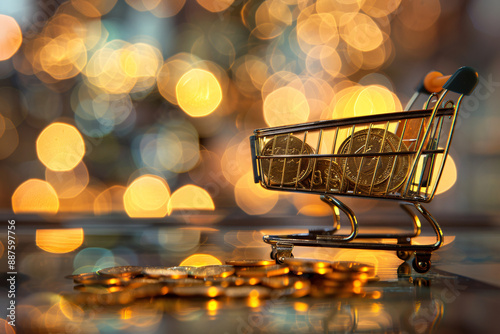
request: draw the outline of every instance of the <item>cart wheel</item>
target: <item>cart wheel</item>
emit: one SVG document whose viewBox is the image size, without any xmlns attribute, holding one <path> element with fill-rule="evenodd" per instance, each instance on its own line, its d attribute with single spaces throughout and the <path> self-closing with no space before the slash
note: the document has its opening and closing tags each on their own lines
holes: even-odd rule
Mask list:
<svg viewBox="0 0 500 334">
<path fill-rule="evenodd" d="M 419 259 L 417 255 L 413 260 L 412 263 L 412 265 L 415 271 L 419 273 L 425 273 L 429 270 L 431 266 L 431 262 L 430 259 Z"/>
<path fill-rule="evenodd" d="M 398 268 L 397 270 L 398 278 L 401 277 L 406 277 L 410 275 L 411 275 L 411 269 L 410 265 L 406 262 L 403 262 Z"/>
<path fill-rule="evenodd" d="M 272 249 L 270 253 L 270 257 L 272 260 L 276 260 L 277 251 L 276 247 L 272 247 Z"/>
<path fill-rule="evenodd" d="M 396 254 L 398 258 L 404 261 L 408 260 L 411 257 L 412 253 L 413 252 L 407 251 L 397 251 Z"/>
<path fill-rule="evenodd" d="M 292 252 L 289 257 L 281 256 L 276 258 L 276 263 L 279 264 L 283 264 L 285 259 L 288 258 L 294 258 L 294 256 Z"/>
</svg>

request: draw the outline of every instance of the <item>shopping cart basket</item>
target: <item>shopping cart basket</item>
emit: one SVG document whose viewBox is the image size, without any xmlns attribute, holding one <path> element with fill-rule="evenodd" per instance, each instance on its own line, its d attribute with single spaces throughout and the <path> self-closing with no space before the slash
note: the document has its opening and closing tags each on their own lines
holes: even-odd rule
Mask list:
<svg viewBox="0 0 500 334">
<path fill-rule="evenodd" d="M 397 251 L 398 258 L 407 261 L 414 252 L 413 267 L 418 272 L 426 272 L 430 269 L 432 252 L 440 247 L 443 241 L 443 233 L 437 222 L 421 204 L 432 200 L 442 174 L 451 143 L 460 105 L 464 95 L 470 95 L 478 81 L 477 73 L 471 67 L 462 67 L 450 76 L 443 76 L 438 72 L 430 72 L 402 112 L 390 113 L 275 127 L 255 130 L 250 138 L 255 182 L 270 190 L 321 194 L 320 199 L 333 208 L 334 223 L 332 228 L 308 231 L 310 233 L 287 235 L 266 235 L 263 240 L 272 246 L 271 257 L 280 263 L 287 257 L 291 257 L 293 246 L 315 246 Z M 414 227 L 412 233 L 376 234 L 358 234 L 358 223 L 354 212 L 334 196 L 349 196 L 400 201 L 400 206 L 411 218 Z M 436 243 L 426 245 L 412 244 L 412 239 L 421 233 L 421 225 L 418 213 L 430 224 L 436 235 Z M 351 233 L 344 235 L 339 234 L 340 210 L 346 215 L 351 224 Z M 430 95 L 422 110 L 410 110 L 421 94 Z M 370 238 L 393 239 L 393 243 L 369 242 Z"/>
</svg>

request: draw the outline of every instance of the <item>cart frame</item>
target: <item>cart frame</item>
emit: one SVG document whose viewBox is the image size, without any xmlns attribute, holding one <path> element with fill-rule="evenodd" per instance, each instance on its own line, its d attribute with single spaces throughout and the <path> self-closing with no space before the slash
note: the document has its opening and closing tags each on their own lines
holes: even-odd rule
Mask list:
<svg viewBox="0 0 500 334">
<path fill-rule="evenodd" d="M 430 202 L 434 197 L 449 151 L 463 95 L 470 95 L 477 84 L 478 75 L 471 67 L 461 67 L 446 82 L 439 93 L 429 92 L 423 83 L 411 98 L 403 112 L 322 121 L 260 129 L 255 130 L 250 139 L 255 182 L 270 190 L 319 194 L 321 200 L 329 205 L 333 212 L 333 227 L 319 230 L 309 230 L 309 233 L 286 235 L 266 235 L 262 239 L 272 247 L 271 257 L 280 263 L 286 258 L 293 256 L 292 251 L 294 246 L 349 248 L 396 251 L 397 256 L 406 262 L 414 252 L 413 267 L 418 272 L 427 272 L 431 265 L 431 254 L 443 244 L 443 233 L 435 218 L 420 204 Z M 410 217 L 413 224 L 413 232 L 388 234 L 358 234 L 358 222 L 354 212 L 333 195 L 393 200 L 400 201 L 400 206 Z M 300 183 L 301 164 L 307 164 L 307 174 L 314 180 L 317 162 L 321 159 L 329 164 L 324 189 L 313 188 L 314 181 L 309 181 L 310 185 L 304 186 Z M 430 224 L 436 236 L 434 244 L 418 245 L 412 244 L 412 239 L 420 235 L 421 227 L 419 215 Z M 383 189 L 376 190 L 375 179 L 382 161 L 390 161 L 391 169 Z M 400 185 L 391 188 L 399 158 L 400 165 L 408 162 L 407 171 Z M 360 185 L 362 167 L 375 162 L 374 174 L 364 187 Z M 298 158 L 297 174 L 289 184 L 284 182 L 287 160 L 296 163 Z M 330 188 L 331 169 L 335 163 L 341 170 L 340 185 L 335 189 Z M 361 127 L 366 135 L 365 143 L 358 151 L 353 152 L 354 137 Z M 340 210 L 346 215 L 350 223 L 350 234 L 340 235 Z M 303 140 L 299 154 L 288 154 L 292 136 Z M 390 130 L 395 130 L 400 135 L 398 143 L 393 142 L 389 153 L 383 149 L 389 140 Z M 380 150 L 372 152 L 367 148 L 376 132 L 381 139 Z M 312 133 L 318 136 L 315 147 L 309 153 L 304 149 L 307 139 Z M 429 96 L 422 110 L 411 110 L 418 97 L 424 94 Z M 282 165 L 281 183 L 271 178 L 271 167 Z M 284 152 L 275 152 L 276 141 L 280 137 L 287 143 Z M 395 239 L 397 243 L 378 243 L 361 240 L 374 238 Z M 346 174 L 348 161 L 357 168 L 349 180 Z M 325 154 L 325 135 L 328 130 L 333 141 Z M 342 139 L 348 147 L 347 152 L 334 152 Z M 418 124 L 412 131 L 418 133 L 405 140 L 410 124 Z M 450 92 L 458 94 L 455 101 L 445 99 Z M 447 137 L 442 136 L 443 128 L 448 128 Z M 412 142 L 407 148 L 404 141 Z M 266 144 L 268 154 L 263 153 Z"/>
</svg>

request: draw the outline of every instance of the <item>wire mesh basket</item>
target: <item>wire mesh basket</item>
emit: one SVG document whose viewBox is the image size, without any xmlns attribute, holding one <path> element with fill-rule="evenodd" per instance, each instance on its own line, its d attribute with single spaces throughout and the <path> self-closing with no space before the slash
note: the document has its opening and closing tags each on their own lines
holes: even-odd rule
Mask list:
<svg viewBox="0 0 500 334">
<path fill-rule="evenodd" d="M 251 140 L 255 181 L 270 190 L 320 194 L 323 201 L 344 212 L 350 220 L 352 229 L 350 235 L 339 235 L 339 210 L 334 210 L 334 228 L 319 232 L 311 231 L 307 234 L 284 236 L 265 236 L 264 241 L 273 245 L 271 256 L 279 262 L 291 254 L 293 246 L 317 246 L 396 250 L 399 257 L 406 261 L 414 251 L 416 255 L 413 264 L 416 271 L 425 272 L 430 269 L 430 253 L 441 245 L 443 237 L 441 229 L 433 217 L 419 204 L 429 202 L 433 199 L 442 174 L 451 143 L 459 109 L 464 95 L 470 95 L 477 83 L 477 74 L 471 67 L 462 67 L 451 76 L 443 76 L 437 72 L 430 72 L 403 112 L 399 112 L 275 127 L 255 130 Z M 410 234 L 380 235 L 357 235 L 358 225 L 353 211 L 333 196 L 353 196 L 369 198 L 398 200 L 414 222 L 414 232 Z M 420 220 L 411 208 L 412 205 L 432 226 L 437 236 L 437 242 L 431 245 L 411 245 L 411 238 L 420 235 Z M 397 244 L 370 243 L 353 241 L 360 238 L 382 238 L 397 238 Z M 410 110 L 420 94 L 429 94 L 422 110 Z M 455 99 L 446 99 L 450 95 L 455 95 Z"/>
</svg>

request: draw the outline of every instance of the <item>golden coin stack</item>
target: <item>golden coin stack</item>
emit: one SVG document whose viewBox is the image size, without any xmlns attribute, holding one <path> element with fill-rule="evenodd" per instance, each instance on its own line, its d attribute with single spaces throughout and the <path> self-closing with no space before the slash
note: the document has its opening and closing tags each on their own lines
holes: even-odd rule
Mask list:
<svg viewBox="0 0 500 334">
<path fill-rule="evenodd" d="M 410 156 L 406 154 L 397 154 L 379 155 L 395 152 L 408 152 L 407 146 L 393 133 L 377 127 L 358 131 L 347 137 L 338 149 L 337 154 L 359 154 L 363 156 L 330 158 L 308 157 L 293 158 L 294 155 L 311 155 L 315 153 L 311 146 L 294 136 L 290 135 L 278 135 L 266 143 L 262 153 L 263 157 L 261 167 L 267 183 L 271 185 L 279 185 L 284 188 L 304 189 L 330 193 L 344 193 L 355 188 L 357 193 L 366 194 L 382 195 L 399 190 L 407 177 L 410 166 Z"/>
<path fill-rule="evenodd" d="M 83 305 L 110 305 L 127 304 L 139 299 L 165 296 L 194 297 L 261 298 L 259 299 L 286 297 L 297 298 L 309 295 L 314 297 L 335 296 L 348 297 L 366 294 L 362 288 L 370 280 L 375 280 L 375 268 L 371 265 L 354 262 L 334 262 L 311 259 L 301 259 L 289 258 L 282 265 L 270 260 L 230 260 L 224 265 L 213 265 L 198 267 L 179 266 L 175 267 L 151 267 L 125 266 L 106 268 L 95 272 L 66 276 L 74 280 L 76 293 L 65 294 L 64 297 L 75 303 Z"/>
</svg>

